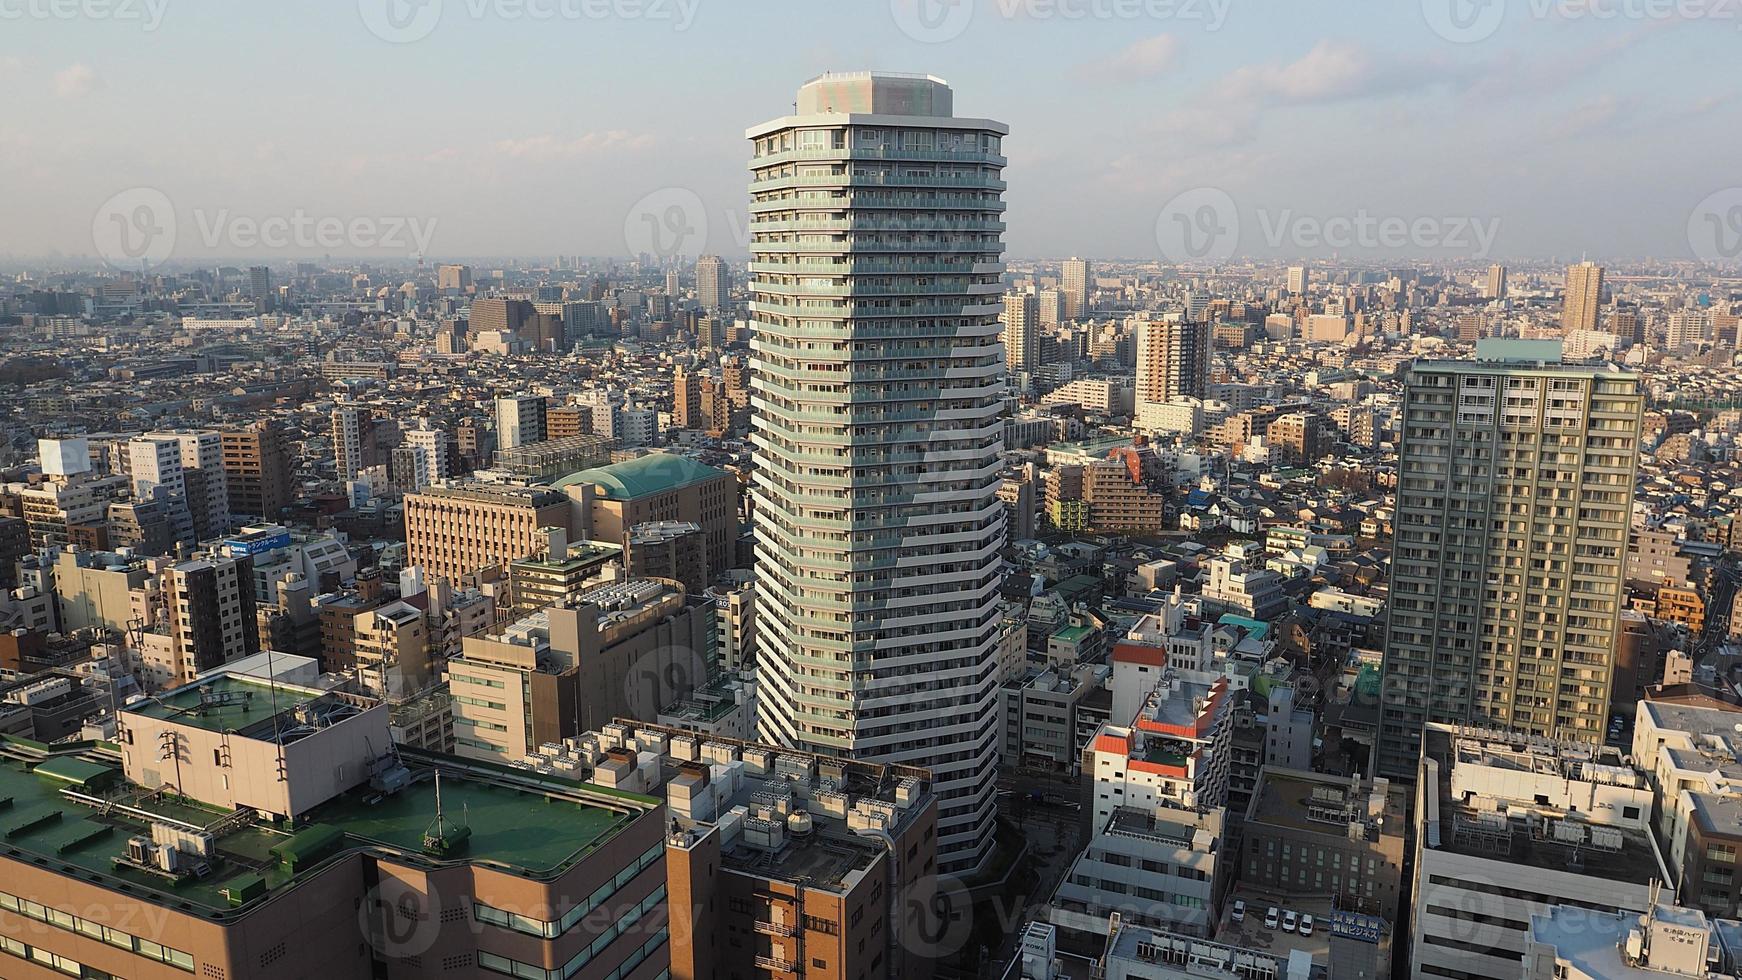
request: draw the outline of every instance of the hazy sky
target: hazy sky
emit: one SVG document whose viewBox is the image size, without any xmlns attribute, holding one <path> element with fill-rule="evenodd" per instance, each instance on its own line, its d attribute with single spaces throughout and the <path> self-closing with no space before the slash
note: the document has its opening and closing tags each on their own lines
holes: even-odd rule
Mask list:
<svg viewBox="0 0 1742 980">
<path fill-rule="evenodd" d="M 427 235 L 429 257 L 626 253 L 638 200 L 702 202 L 708 251 L 740 255 L 748 126 L 787 113 L 797 85 L 820 71 L 870 69 L 937 73 L 955 86 L 957 113 L 1006 121 L 1010 255 L 1160 256 L 1157 223 L 1173 201 L 1232 201 L 1240 221 L 1237 255 L 1322 254 L 1312 230 L 1335 219 L 1390 219 L 1421 227 L 1396 254 L 1693 258 L 1689 219 L 1734 220 L 1742 172 L 1742 108 L 1734 78 L 1742 5 L 1705 0 L 1324 0 L 908 0 L 421 0 L 0 0 L 0 256 L 91 255 L 98 216 L 117 193 L 159 190 L 174 209 L 177 260 L 361 254 L 406 218 Z M 257 244 L 249 222 L 304 220 L 303 235 Z M 337 219 L 347 227 L 343 248 L 308 239 L 307 226 Z M 1490 244 L 1451 238 L 1459 227 L 1493 231 Z M 1381 255 L 1358 242 L 1343 253 Z"/>
</svg>

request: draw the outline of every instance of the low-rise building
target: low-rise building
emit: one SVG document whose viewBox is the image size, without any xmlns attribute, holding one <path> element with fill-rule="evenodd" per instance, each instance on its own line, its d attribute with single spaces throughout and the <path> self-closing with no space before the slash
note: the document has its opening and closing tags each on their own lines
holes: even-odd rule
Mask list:
<svg viewBox="0 0 1742 980">
<path fill-rule="evenodd" d="M 1526 939 L 1527 947 L 1521 977 L 1525 980 L 1673 980 L 1677 978 L 1725 978 L 1738 976 L 1738 939 L 1742 937 L 1742 925 L 1731 921 L 1721 926 L 1699 911 L 1658 903 L 1642 914 L 1603 911 L 1562 905 L 1532 917 Z"/>
<path fill-rule="evenodd" d="M 1521 735 L 1432 723 L 1425 728 L 1417 784 L 1411 960 L 1413 978 L 1459 975 L 1507 977 L 1521 975 L 1531 919 L 1561 904 L 1589 910 L 1645 912 L 1660 896 L 1673 899 L 1672 877 L 1650 832 L 1652 793 L 1644 774 L 1624 763 L 1620 753 L 1584 743 L 1559 743 Z"/>
<path fill-rule="evenodd" d="M 665 798 L 665 871 L 671 908 L 681 911 L 671 924 L 670 975 L 676 980 L 707 980 L 735 976 L 786 976 L 849 980 L 930 977 L 937 936 L 922 932 L 925 914 L 958 897 L 939 892 L 936 876 L 936 798 L 927 770 L 867 763 L 621 719 L 558 745 L 545 746 L 538 764 L 600 787 Z"/>
<path fill-rule="evenodd" d="M 1103 664 L 1030 668 L 1022 679 L 1006 682 L 1001 689 L 1004 724 L 1003 764 L 1075 775 L 1079 769 L 1088 737 L 1092 737 L 1093 727 L 1084 735 L 1083 712 L 1079 710 L 1097 692 L 1105 692 L 1112 671 Z"/>
<path fill-rule="evenodd" d="M 1273 951 L 1227 944 L 1203 938 L 1126 922 L 1121 916 L 1096 964 L 1095 976 L 1104 980 L 1334 980 L 1326 956 L 1317 958 L 1300 949 Z"/>
<path fill-rule="evenodd" d="M 0 763 L 0 796 L 7 798 L 7 846 L 0 860 L 0 970 L 8 977 L 87 976 L 362 980 L 436 974 L 649 980 L 668 968 L 663 808 L 653 798 L 487 767 L 390 745 L 387 710 L 367 699 L 220 674 L 125 707 L 119 717 L 116 749 L 83 743 L 63 751 L 12 745 Z"/>
<path fill-rule="evenodd" d="M 634 579 L 602 583 L 582 592 L 569 605 L 544 607 L 488 635 L 465 637 L 460 654 L 447 662 L 447 675 L 453 699 L 456 750 L 459 755 L 496 762 L 518 762 L 535 753 L 538 746 L 577 735 L 602 718 L 656 717 L 663 708 L 687 700 L 708 682 L 712 665 L 715 611 L 711 600 L 689 597 L 677 583 L 664 580 Z"/>
<path fill-rule="evenodd" d="M 622 560 L 622 547 L 609 542 L 570 541 L 566 530 L 558 527 L 541 529 L 545 546 L 535 554 L 509 562 L 509 588 L 513 615 L 522 616 L 548 606 L 567 604 L 587 588 L 609 566 Z"/>
<path fill-rule="evenodd" d="M 1292 769 L 1268 767 L 1262 769 L 1242 826 L 1243 842 L 1239 876 L 1242 885 L 1286 895 L 1330 900 L 1336 908 L 1376 916 L 1388 922 L 1397 922 L 1407 820 L 1407 791 L 1380 778 L 1341 777 Z"/>
<path fill-rule="evenodd" d="M 721 571 L 734 567 L 733 551 L 738 534 L 738 477 L 732 473 L 670 453 L 651 453 L 631 460 L 573 473 L 552 485 L 568 493 L 579 507 L 573 531 L 597 540 L 621 542 L 629 529 L 648 522 L 681 521 L 699 525 L 707 541 L 707 569 Z"/>
</svg>

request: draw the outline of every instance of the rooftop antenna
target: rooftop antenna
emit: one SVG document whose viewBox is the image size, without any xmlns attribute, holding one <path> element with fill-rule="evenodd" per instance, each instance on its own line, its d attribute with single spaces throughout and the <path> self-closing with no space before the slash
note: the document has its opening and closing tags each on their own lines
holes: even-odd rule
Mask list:
<svg viewBox="0 0 1742 980">
<path fill-rule="evenodd" d="M 434 773 L 436 818 L 425 831 L 422 849 L 425 853 L 440 857 L 446 857 L 463 850 L 471 833 L 469 827 L 469 807 L 467 811 L 468 826 L 453 825 L 445 819 L 441 793 L 441 771 L 438 767 Z"/>
<path fill-rule="evenodd" d="M 267 656 L 269 695 L 273 717 L 273 734 L 278 756 L 277 763 L 278 781 L 284 782 L 288 779 L 284 745 L 282 740 L 281 721 L 278 704 L 276 672 L 272 646 L 268 644 L 266 652 Z"/>
</svg>

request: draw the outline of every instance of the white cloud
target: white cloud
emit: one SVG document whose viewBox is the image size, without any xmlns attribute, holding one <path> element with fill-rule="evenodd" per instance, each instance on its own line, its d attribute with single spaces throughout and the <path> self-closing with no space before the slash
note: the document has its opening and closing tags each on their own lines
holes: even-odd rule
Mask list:
<svg viewBox="0 0 1742 980">
<path fill-rule="evenodd" d="M 78 99 L 90 94 L 100 88 L 102 83 L 91 68 L 83 63 L 76 63 L 56 73 L 53 79 L 54 92 L 62 99 Z"/>
<path fill-rule="evenodd" d="M 601 132 L 589 132 L 577 137 L 565 138 L 544 134 L 517 139 L 498 140 L 494 145 L 495 153 L 519 159 L 542 160 L 570 158 L 593 155 L 608 151 L 641 149 L 653 144 L 654 138 L 649 134 L 617 130 Z"/>
<path fill-rule="evenodd" d="M 1550 135 L 1558 139 L 1567 139 L 1583 135 L 1590 132 L 1607 129 L 1616 119 L 1624 105 L 1612 93 L 1603 95 L 1583 103 L 1551 122 L 1547 129 Z"/>
<path fill-rule="evenodd" d="M 1079 67 L 1079 74 L 1125 80 L 1133 80 L 1150 78 L 1166 73 L 1178 63 L 1180 44 L 1176 36 L 1164 33 L 1134 42 L 1103 61 L 1089 63 Z"/>
</svg>

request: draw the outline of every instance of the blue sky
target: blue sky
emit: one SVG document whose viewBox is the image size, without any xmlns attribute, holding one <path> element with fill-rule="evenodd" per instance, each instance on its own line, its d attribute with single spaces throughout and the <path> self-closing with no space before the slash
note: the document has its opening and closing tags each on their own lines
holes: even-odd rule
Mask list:
<svg viewBox="0 0 1742 980">
<path fill-rule="evenodd" d="M 217 253 L 192 226 L 245 217 L 413 218 L 436 222 L 429 257 L 625 253 L 625 219 L 644 195 L 673 187 L 692 190 L 707 210 L 708 250 L 734 255 L 746 193 L 744 128 L 785 113 L 800 82 L 825 69 L 931 72 L 953 83 L 958 113 L 1008 122 L 1010 255 L 1156 256 L 1156 218 L 1177 194 L 1206 186 L 1226 192 L 1242 214 L 1241 253 L 1265 257 L 1312 249 L 1271 248 L 1255 228 L 1282 215 L 1323 219 L 1360 213 L 1405 218 L 1498 220 L 1493 258 L 1689 258 L 1688 215 L 1707 195 L 1742 183 L 1742 101 L 1732 97 L 1742 8 L 1705 14 L 1688 1 L 1668 20 L 1643 14 L 1643 0 L 1494 0 L 1505 19 L 1462 44 L 1434 32 L 1431 0 L 1175 0 L 1171 12 L 1134 0 L 970 0 L 969 14 L 921 0 L 443 0 L 428 35 L 394 44 L 369 30 L 385 0 L 276 3 L 209 0 L 0 0 L 0 255 L 91 254 L 93 217 L 113 194 L 142 186 L 165 192 L 182 224 L 177 257 Z M 50 4 L 121 3 L 120 13 L 57 15 Z M 527 16 L 525 5 L 576 5 L 543 20 Z M 635 16 L 591 16 L 614 3 L 640 3 Z M 948 37 L 926 42 L 926 23 Z"/>
</svg>

